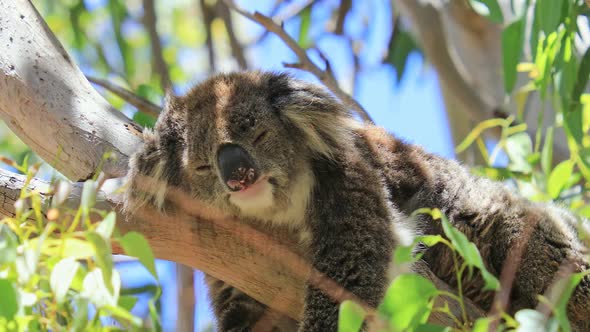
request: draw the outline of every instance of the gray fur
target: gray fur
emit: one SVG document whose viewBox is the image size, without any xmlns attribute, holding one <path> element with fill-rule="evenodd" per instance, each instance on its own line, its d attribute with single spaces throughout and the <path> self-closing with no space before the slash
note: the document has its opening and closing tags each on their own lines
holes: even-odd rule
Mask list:
<svg viewBox="0 0 590 332">
<path fill-rule="evenodd" d="M 404 143 L 379 128 L 355 123 L 348 112 L 323 89 L 291 78 L 284 74 L 248 72 L 215 76 L 196 86 L 184 96 L 170 98 L 153 131 L 145 134 L 145 146 L 131 159 L 126 205 L 130 213 L 144 204 L 150 204 L 165 212 L 174 210 L 174 204 L 165 199 L 166 188 L 176 187 L 228 214 L 259 225 L 279 225 L 298 235 L 312 265 L 371 306 L 378 306 L 389 282 L 388 271 L 393 249 L 400 241 L 396 226 L 404 223 L 416 208 L 438 208 L 477 245 L 487 266 L 493 274 L 499 275 L 507 258 L 526 234 L 531 233 L 514 284 L 510 312 L 537 304 L 536 296 L 546 291 L 561 264 L 571 262 L 577 271 L 589 268 L 581 244 L 577 239 L 572 217 L 554 207 L 530 203 L 497 183 L 475 177 L 457 163 L 427 153 L 415 146 Z M 216 163 L 216 152 L 221 143 L 235 143 L 249 153 L 267 178 L 273 194 L 251 206 L 231 195 L 220 179 Z M 223 331 L 248 331 L 268 311 L 266 307 L 222 282 L 208 278 L 219 329 Z M 303 331 L 336 331 L 338 304 L 310 284 L 306 292 L 304 318 L 299 327 Z M 439 277 L 451 285 L 456 283 L 451 254 L 441 246 L 426 251 L 424 260 Z M 586 278 L 576 291 L 570 304 L 570 317 L 576 326 L 587 327 L 590 316 L 590 283 Z M 490 308 L 493 294 L 481 291 L 481 278 L 466 283 L 466 294 L 486 310 Z M 441 234 L 440 224 L 426 218 L 417 218 L 414 230 L 428 234 Z M 269 329 L 290 330 L 296 324 L 286 318 L 273 313 Z M 155 180 L 140 183 L 144 176 Z"/>
</svg>

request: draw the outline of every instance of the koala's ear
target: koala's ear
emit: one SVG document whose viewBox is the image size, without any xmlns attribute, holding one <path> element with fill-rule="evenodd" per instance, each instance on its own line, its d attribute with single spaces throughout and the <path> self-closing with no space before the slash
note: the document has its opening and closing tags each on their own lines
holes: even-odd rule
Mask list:
<svg viewBox="0 0 590 332">
<path fill-rule="evenodd" d="M 130 159 L 130 166 L 127 178 L 127 187 L 125 201 L 125 210 L 131 214 L 140 207 L 147 204 L 159 210 L 164 210 L 165 197 L 169 187 L 178 187 L 182 184 L 181 157 L 184 146 L 185 111 L 182 100 L 169 93 L 166 97 L 165 106 L 160 114 L 153 130 L 146 128 L 143 133 L 144 145 Z"/>
<path fill-rule="evenodd" d="M 171 89 L 167 89 L 165 96 L 164 102 L 164 106 L 161 113 L 158 118 L 155 128 L 159 130 L 161 126 L 163 130 L 166 127 L 171 125 L 177 127 L 180 125 L 184 125 L 186 112 L 186 108 L 183 101 L 181 97 L 176 96 Z"/>
<path fill-rule="evenodd" d="M 288 96 L 281 100 L 281 113 L 296 127 L 300 130 L 304 136 L 304 140 L 308 145 L 309 149 L 313 152 L 326 157 L 332 158 L 337 149 L 351 137 L 350 133 L 353 128 L 355 123 L 348 110 L 337 100 L 321 87 L 292 79 L 289 83 L 290 88 Z"/>
</svg>

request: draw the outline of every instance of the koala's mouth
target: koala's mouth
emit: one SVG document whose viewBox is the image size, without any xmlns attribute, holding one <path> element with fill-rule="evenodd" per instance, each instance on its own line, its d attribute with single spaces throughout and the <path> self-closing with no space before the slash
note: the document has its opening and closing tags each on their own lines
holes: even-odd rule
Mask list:
<svg viewBox="0 0 590 332">
<path fill-rule="evenodd" d="M 232 180 L 233 181 L 228 181 L 228 185 L 232 187 L 233 191 L 229 195 L 236 196 L 242 196 L 244 195 L 253 196 L 263 191 L 265 186 L 270 186 L 269 179 L 267 176 L 262 176 L 253 183 L 249 185 L 242 181 L 238 181 Z M 235 183 L 232 182 L 235 181 Z"/>
</svg>

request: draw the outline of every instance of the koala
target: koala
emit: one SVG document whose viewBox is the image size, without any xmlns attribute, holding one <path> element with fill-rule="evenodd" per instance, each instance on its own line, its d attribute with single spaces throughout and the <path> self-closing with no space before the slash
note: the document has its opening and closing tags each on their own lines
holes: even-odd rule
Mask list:
<svg viewBox="0 0 590 332">
<path fill-rule="evenodd" d="M 195 86 L 183 96 L 170 96 L 153 130 L 144 131 L 145 145 L 131 157 L 124 209 L 130 214 L 146 204 L 165 213 L 175 213 L 177 207 L 166 193 L 175 188 L 243 222 L 258 226 L 272 234 L 280 229 L 292 234 L 306 259 L 312 266 L 369 306 L 378 307 L 392 278 L 392 252 L 408 234 L 443 234 L 440 223 L 425 216 L 411 217 L 418 208 L 437 208 L 478 247 L 487 268 L 499 277 L 507 261 L 519 256 L 510 295 L 510 312 L 525 308 L 536 308 L 538 295 L 544 293 L 553 282 L 561 266 L 568 265 L 576 272 L 588 269 L 585 249 L 576 234 L 577 219 L 555 206 L 529 202 L 499 183 L 476 177 L 458 163 L 426 152 L 417 146 L 403 142 L 379 127 L 358 122 L 346 108 L 322 88 L 293 78 L 284 73 L 264 72 L 239 72 L 214 76 Z M 271 309 L 222 281 L 207 277 L 219 331 L 250 331 Z M 307 285 L 301 323 L 274 312 L 264 330 L 337 331 L 339 304 L 311 283 Z M 456 285 L 452 253 L 441 245 L 425 250 L 420 262 L 452 287 Z M 590 281 L 586 277 L 571 296 L 568 313 L 573 323 L 582 329 L 590 327 Z M 482 278 L 475 277 L 464 281 L 464 294 L 485 310 L 491 310 L 494 293 L 482 291 Z M 154 180 L 142 185 L 145 178 Z"/>
</svg>

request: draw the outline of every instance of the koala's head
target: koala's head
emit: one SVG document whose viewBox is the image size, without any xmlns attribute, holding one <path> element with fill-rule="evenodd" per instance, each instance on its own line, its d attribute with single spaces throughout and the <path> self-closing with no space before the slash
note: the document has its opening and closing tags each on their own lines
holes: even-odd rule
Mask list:
<svg viewBox="0 0 590 332">
<path fill-rule="evenodd" d="M 271 217 L 275 213 L 286 210 L 298 200 L 306 200 L 314 182 L 311 168 L 314 160 L 320 158 L 333 158 L 349 136 L 347 126 L 350 119 L 348 112 L 323 89 L 294 79 L 285 74 L 247 72 L 218 75 L 192 88 L 185 96 L 170 98 L 155 127 L 155 132 L 146 134 L 146 147 L 131 160 L 138 172 L 160 179 L 168 186 L 179 186 L 196 198 L 232 214 L 261 218 Z M 163 202 L 161 186 L 150 191 L 160 193 L 147 198 L 158 204 Z M 143 167 L 150 163 L 158 166 Z"/>
</svg>

